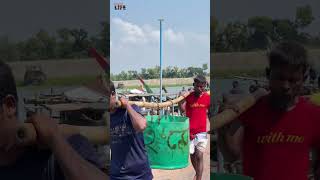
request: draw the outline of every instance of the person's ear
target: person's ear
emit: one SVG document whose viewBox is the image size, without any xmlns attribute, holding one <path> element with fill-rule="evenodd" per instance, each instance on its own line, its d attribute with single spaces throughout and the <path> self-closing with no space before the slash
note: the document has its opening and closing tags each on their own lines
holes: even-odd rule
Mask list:
<svg viewBox="0 0 320 180">
<path fill-rule="evenodd" d="M 268 67 L 266 67 L 265 71 L 266 79 L 270 80 L 271 69 Z"/>
<path fill-rule="evenodd" d="M 16 99 L 15 97 L 11 95 L 7 95 L 7 96 L 3 98 L 2 105 L 3 110 L 5 114 L 9 117 L 16 116 L 17 108 Z"/>
</svg>

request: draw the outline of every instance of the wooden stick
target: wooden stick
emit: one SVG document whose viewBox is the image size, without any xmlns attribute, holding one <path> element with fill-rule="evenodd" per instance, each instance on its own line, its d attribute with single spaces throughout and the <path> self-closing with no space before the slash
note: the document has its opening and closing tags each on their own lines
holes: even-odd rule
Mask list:
<svg viewBox="0 0 320 180">
<path fill-rule="evenodd" d="M 234 104 L 237 108 L 240 111 L 238 112 L 233 111 L 235 110 L 230 109 L 226 109 L 217 115 L 210 118 L 210 126 L 211 130 L 210 131 L 218 129 L 230 123 L 234 120 L 240 115 L 244 112 L 248 110 L 250 108 L 262 97 L 266 95 L 267 93 L 264 89 L 260 88 L 252 94 L 246 96 L 241 99 L 241 100 Z"/>
<path fill-rule="evenodd" d="M 58 127 L 60 132 L 66 137 L 68 137 L 72 135 L 78 134 L 82 135 L 88 139 L 91 143 L 96 144 L 105 144 L 109 143 L 109 131 L 107 127 L 105 126 L 77 126 L 62 124 L 61 123 Z M 17 140 L 19 144 L 20 145 L 25 146 L 35 144 L 37 141 L 37 136 L 36 131 L 34 127 L 31 123 L 24 123 L 18 130 L 16 134 Z"/>
<path fill-rule="evenodd" d="M 186 97 L 190 95 L 190 92 L 187 92 L 184 96 L 180 96 L 175 99 L 160 103 L 147 102 L 137 101 L 129 101 L 129 104 L 132 105 L 134 104 L 140 107 L 144 107 L 152 109 L 159 109 L 171 106 L 174 104 L 176 104 L 180 102 L 186 98 Z M 117 101 L 117 106 L 120 107 L 121 107 L 121 102 L 119 101 Z"/>
</svg>

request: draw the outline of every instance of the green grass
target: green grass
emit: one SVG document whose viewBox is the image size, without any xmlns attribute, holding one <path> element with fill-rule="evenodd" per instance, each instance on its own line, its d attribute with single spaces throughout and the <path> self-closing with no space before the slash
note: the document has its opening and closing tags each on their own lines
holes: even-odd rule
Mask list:
<svg viewBox="0 0 320 180">
<path fill-rule="evenodd" d="M 86 83 L 89 83 L 96 80 L 96 76 L 77 76 L 75 77 L 57 78 L 53 78 L 49 79 L 44 83 L 38 86 L 24 86 L 22 81 L 18 81 L 16 85 L 20 88 L 24 88 L 39 89 L 46 88 L 54 86 L 54 87 L 61 86 L 73 86 L 82 85 Z"/>
</svg>

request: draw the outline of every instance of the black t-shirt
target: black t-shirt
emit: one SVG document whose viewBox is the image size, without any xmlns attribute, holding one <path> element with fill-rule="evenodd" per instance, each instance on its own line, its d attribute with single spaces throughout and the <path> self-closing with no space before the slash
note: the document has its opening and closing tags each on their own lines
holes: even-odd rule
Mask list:
<svg viewBox="0 0 320 180">
<path fill-rule="evenodd" d="M 59 167 L 58 162 L 55 162 L 54 165 L 49 165 L 52 164 L 50 160 L 52 157 L 52 152 L 47 150 L 40 150 L 33 147 L 29 147 L 20 157 L 15 164 L 8 166 L 0 166 L 0 180 L 45 180 L 63 180 L 64 178 L 63 174 Z M 103 167 L 103 164 L 100 162 L 96 152 L 89 142 L 84 137 L 79 135 L 68 137 L 68 141 L 73 148 L 85 159 L 95 165 L 96 167 L 101 168 Z M 54 176 L 50 175 L 54 173 Z"/>
</svg>

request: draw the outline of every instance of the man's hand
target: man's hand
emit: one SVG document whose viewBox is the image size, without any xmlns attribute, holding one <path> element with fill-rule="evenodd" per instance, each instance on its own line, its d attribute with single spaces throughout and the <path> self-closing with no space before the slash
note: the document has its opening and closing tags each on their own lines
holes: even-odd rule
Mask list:
<svg viewBox="0 0 320 180">
<path fill-rule="evenodd" d="M 127 99 L 124 97 L 120 97 L 121 106 L 125 108 L 127 108 L 129 104 Z"/>
<path fill-rule="evenodd" d="M 235 104 L 224 104 L 221 109 L 221 111 L 223 111 L 227 109 L 230 109 L 237 113 L 240 113 L 240 108 Z"/>
<path fill-rule="evenodd" d="M 56 139 L 61 136 L 60 131 L 59 133 L 58 125 L 55 121 L 55 120 L 45 115 L 37 114 L 35 114 L 30 117 L 27 122 L 31 122 L 34 126 L 36 130 L 38 139 L 40 144 L 43 144 L 52 148 Z"/>
</svg>

